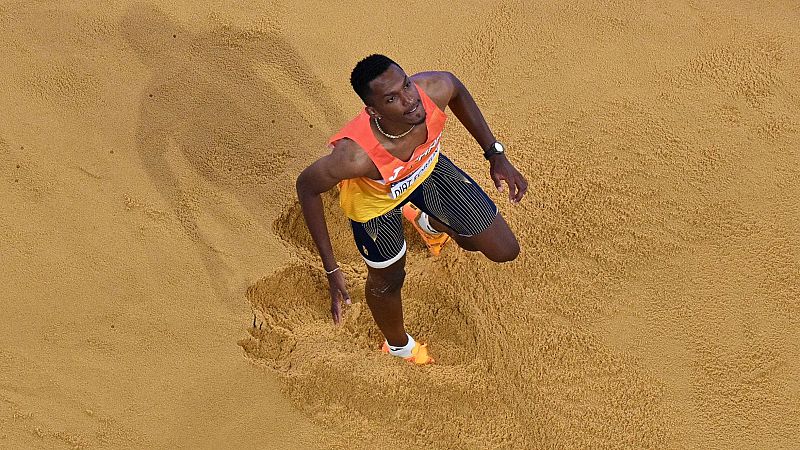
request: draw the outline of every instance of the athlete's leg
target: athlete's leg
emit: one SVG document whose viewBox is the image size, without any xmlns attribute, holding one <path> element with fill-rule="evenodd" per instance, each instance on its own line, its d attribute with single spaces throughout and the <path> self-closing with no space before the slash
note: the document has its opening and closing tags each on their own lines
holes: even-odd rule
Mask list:
<svg viewBox="0 0 800 450">
<path fill-rule="evenodd" d="M 403 323 L 402 307 L 400 294 L 405 275 L 405 262 L 406 244 L 403 233 L 401 211 L 399 207 L 364 223 L 351 221 L 355 242 L 368 268 L 368 273 L 365 290 L 367 303 L 377 324 L 390 346 L 401 347 L 408 343 Z"/>
<path fill-rule="evenodd" d="M 431 226 L 434 230 L 448 234 L 461 248 L 467 251 L 479 251 L 479 249 L 465 238 L 459 235 L 452 229 L 448 227 L 434 217 L 429 214 L 428 219 Z"/>
<path fill-rule="evenodd" d="M 498 262 L 512 261 L 519 253 L 519 245 L 515 236 L 493 202 L 479 186 L 476 182 L 444 156 L 440 154 L 440 159 L 429 178 L 411 195 L 410 201 L 427 214 L 428 221 L 432 228 L 447 233 L 464 249 L 470 251 L 480 251 L 491 260 Z"/>
<path fill-rule="evenodd" d="M 496 262 L 508 262 L 513 260 L 518 256 L 520 249 L 517 239 L 500 213 L 498 213 L 488 228 L 480 233 L 471 237 L 459 236 L 454 238 L 461 247 L 467 249 L 474 249 L 481 252 L 489 259 Z"/>
<path fill-rule="evenodd" d="M 375 321 L 390 346 L 399 347 L 406 345 L 408 340 L 404 327 L 401 294 L 401 290 L 405 276 L 405 255 L 400 259 L 387 268 L 375 268 L 368 266 L 368 274 L 366 282 L 366 300 Z"/>
<path fill-rule="evenodd" d="M 469 251 L 480 251 L 489 259 L 496 262 L 506 262 L 514 260 L 519 254 L 520 248 L 517 240 L 507 223 L 499 212 L 498 212 L 491 224 L 487 229 L 476 235 L 472 236 L 462 236 L 456 233 L 451 229 L 432 217 L 428 217 L 432 227 L 438 231 L 444 232 L 450 235 L 462 249 Z"/>
</svg>

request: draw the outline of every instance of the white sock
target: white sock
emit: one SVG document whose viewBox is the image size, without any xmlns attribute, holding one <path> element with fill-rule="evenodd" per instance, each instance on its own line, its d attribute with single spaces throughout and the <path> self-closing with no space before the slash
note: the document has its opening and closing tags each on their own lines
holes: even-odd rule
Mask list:
<svg viewBox="0 0 800 450">
<path fill-rule="evenodd" d="M 392 346 L 387 343 L 389 350 L 389 354 L 395 356 L 402 357 L 406 358 L 412 356 L 412 351 L 416 343 L 414 339 L 407 332 L 408 342 L 405 346 L 398 347 Z"/>
<path fill-rule="evenodd" d="M 426 213 L 422 212 L 419 217 L 417 222 L 423 230 L 431 234 L 438 234 L 442 232 L 436 230 L 431 226 L 428 215 Z"/>
</svg>

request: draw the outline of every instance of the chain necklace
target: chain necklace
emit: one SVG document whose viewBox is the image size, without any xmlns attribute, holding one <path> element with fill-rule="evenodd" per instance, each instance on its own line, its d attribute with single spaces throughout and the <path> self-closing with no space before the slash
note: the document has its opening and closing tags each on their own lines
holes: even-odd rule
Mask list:
<svg viewBox="0 0 800 450">
<path fill-rule="evenodd" d="M 391 139 L 398 139 L 403 137 L 410 133 L 416 126 L 416 124 L 412 125 L 410 129 L 405 132 L 398 135 L 393 135 L 389 134 L 382 130 L 377 117 L 373 117 L 377 128 L 381 134 Z"/>
</svg>

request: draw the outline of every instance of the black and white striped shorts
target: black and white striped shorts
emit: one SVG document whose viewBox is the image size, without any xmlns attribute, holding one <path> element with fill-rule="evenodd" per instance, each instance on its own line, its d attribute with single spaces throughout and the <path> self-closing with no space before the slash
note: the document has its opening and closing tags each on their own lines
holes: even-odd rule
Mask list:
<svg viewBox="0 0 800 450">
<path fill-rule="evenodd" d="M 402 223 L 402 206 L 409 201 L 421 210 L 449 227 L 459 235 L 468 237 L 476 235 L 487 229 L 494 219 L 498 211 L 497 207 L 480 186 L 441 153 L 439 159 L 430 176 L 408 196 L 405 201 L 389 212 L 363 223 L 350 220 L 356 245 L 368 265 L 377 268 L 386 268 L 405 255 L 406 247 Z"/>
</svg>

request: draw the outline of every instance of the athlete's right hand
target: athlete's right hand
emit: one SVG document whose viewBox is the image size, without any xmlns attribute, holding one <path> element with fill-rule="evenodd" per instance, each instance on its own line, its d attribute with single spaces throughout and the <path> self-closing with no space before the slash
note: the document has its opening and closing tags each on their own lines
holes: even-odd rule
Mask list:
<svg viewBox="0 0 800 450">
<path fill-rule="evenodd" d="M 329 290 L 331 297 L 331 311 L 334 323 L 338 325 L 342 319 L 342 308 L 341 304 L 342 300 L 346 305 L 351 305 L 351 300 L 348 292 L 347 291 L 346 280 L 341 269 L 327 275 L 329 286 Z"/>
</svg>

